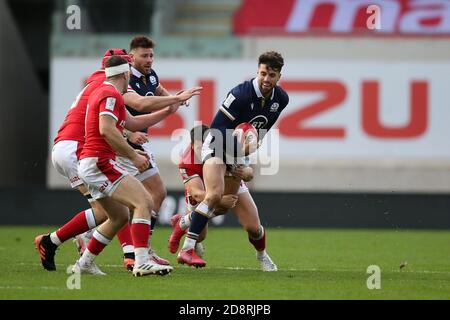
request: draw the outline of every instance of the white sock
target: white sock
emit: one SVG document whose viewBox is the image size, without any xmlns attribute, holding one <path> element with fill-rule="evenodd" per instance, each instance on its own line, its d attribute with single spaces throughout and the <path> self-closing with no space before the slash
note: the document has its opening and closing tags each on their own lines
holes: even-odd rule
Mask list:
<svg viewBox="0 0 450 320">
<path fill-rule="evenodd" d="M 62 243 L 56 234 L 56 231 L 50 234 L 50 238 L 51 242 L 57 246 L 60 246 Z"/>
<path fill-rule="evenodd" d="M 135 265 L 139 266 L 145 263 L 149 262 L 148 249 L 148 248 L 143 247 L 145 248 L 139 247 L 141 248 L 134 248 L 135 258 Z"/>
<path fill-rule="evenodd" d="M 180 228 L 183 230 L 187 230 L 185 229 L 189 228 L 191 221 L 191 213 L 186 213 L 180 220 L 180 224 L 179 222 Z"/>
<path fill-rule="evenodd" d="M 183 248 L 182 246 L 182 250 L 187 250 L 191 249 L 195 247 L 196 241 L 195 239 L 192 239 L 188 237 L 186 237 L 184 243 Z"/>
<path fill-rule="evenodd" d="M 258 259 L 260 259 L 266 255 L 266 253 L 267 255 L 266 250 L 261 250 L 263 251 L 256 251 L 256 255 Z"/>
<path fill-rule="evenodd" d="M 122 247 L 123 251 L 124 254 L 131 253 L 135 252 L 134 251 L 134 246 L 132 245 L 124 245 L 126 246 Z"/>
<path fill-rule="evenodd" d="M 96 257 L 97 256 L 92 253 L 86 248 L 86 249 L 83 254 L 79 260 L 79 264 L 82 266 L 87 266 L 91 265 L 94 261 Z"/>
<path fill-rule="evenodd" d="M 89 209 L 85 210 L 85 215 L 88 226 L 91 229 L 95 228 L 97 225 L 95 217 L 94 212 L 92 209 Z"/>
</svg>

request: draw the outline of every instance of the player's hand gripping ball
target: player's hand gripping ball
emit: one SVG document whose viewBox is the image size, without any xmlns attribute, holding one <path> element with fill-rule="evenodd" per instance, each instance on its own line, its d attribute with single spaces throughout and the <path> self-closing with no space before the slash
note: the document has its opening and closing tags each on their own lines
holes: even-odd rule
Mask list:
<svg viewBox="0 0 450 320">
<path fill-rule="evenodd" d="M 255 127 L 250 123 L 245 122 L 238 125 L 235 129 L 232 136 L 236 136 L 238 141 L 243 144 L 244 148 L 244 154 L 247 155 L 252 153 L 257 150 L 258 144 L 258 133 Z"/>
</svg>

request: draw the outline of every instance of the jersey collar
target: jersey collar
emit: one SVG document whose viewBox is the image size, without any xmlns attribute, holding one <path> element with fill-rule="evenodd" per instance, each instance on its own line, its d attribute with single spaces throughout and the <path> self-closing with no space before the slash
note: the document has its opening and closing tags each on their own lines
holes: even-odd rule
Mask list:
<svg viewBox="0 0 450 320">
<path fill-rule="evenodd" d="M 120 92 L 115 85 L 110 82 L 106 81 L 105 81 L 102 83 L 113 86 L 117 92 L 118 90 L 119 94 Z"/>
<path fill-rule="evenodd" d="M 138 78 L 141 78 L 143 76 L 147 78 L 148 76 L 148 75 L 146 76 L 143 74 L 138 70 L 132 66 L 131 65 L 131 70 L 132 74 Z"/>
<path fill-rule="evenodd" d="M 257 78 L 254 78 L 252 82 L 253 86 L 253 87 L 258 98 L 264 98 L 264 97 L 261 92 L 258 83 Z M 271 98 L 270 96 L 270 100 L 272 100 L 274 96 L 275 88 L 273 88 Z"/>
</svg>

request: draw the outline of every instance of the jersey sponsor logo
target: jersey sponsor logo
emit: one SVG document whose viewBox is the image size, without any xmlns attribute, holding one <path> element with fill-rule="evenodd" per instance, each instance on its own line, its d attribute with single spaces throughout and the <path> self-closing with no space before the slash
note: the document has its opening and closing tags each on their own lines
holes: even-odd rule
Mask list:
<svg viewBox="0 0 450 320">
<path fill-rule="evenodd" d="M 233 101 L 236 99 L 233 94 L 230 93 L 225 100 L 222 105 L 226 108 L 229 108 Z"/>
<path fill-rule="evenodd" d="M 261 115 L 259 115 L 248 121 L 257 129 L 261 129 L 265 127 L 268 122 L 268 120 L 265 116 Z"/>
<path fill-rule="evenodd" d="M 105 191 L 109 184 L 108 181 L 104 181 L 106 182 L 103 182 L 101 186 L 99 187 L 99 191 L 102 193 Z"/>
<path fill-rule="evenodd" d="M 115 101 L 116 103 L 116 98 L 108 97 L 106 101 L 106 104 L 105 109 L 112 111 L 114 111 Z"/>
<path fill-rule="evenodd" d="M 157 83 L 156 77 L 154 76 L 150 76 L 150 78 L 149 79 L 151 84 L 154 85 Z"/>
<path fill-rule="evenodd" d="M 270 112 L 277 112 L 279 107 L 279 104 L 277 102 L 273 103 L 270 107 Z"/>
<path fill-rule="evenodd" d="M 146 93 L 145 96 L 154 96 L 154 93 L 150 91 Z"/>
<path fill-rule="evenodd" d="M 80 181 L 80 178 L 78 176 L 74 176 L 70 178 L 69 177 L 69 181 L 72 183 L 74 183 Z"/>
</svg>

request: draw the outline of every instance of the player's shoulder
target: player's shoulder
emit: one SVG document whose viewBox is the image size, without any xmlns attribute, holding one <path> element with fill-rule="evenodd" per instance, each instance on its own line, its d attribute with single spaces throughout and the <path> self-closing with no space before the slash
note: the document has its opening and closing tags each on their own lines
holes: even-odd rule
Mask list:
<svg viewBox="0 0 450 320">
<path fill-rule="evenodd" d="M 278 101 L 279 99 L 283 106 L 286 106 L 289 102 L 289 97 L 286 91 L 280 86 L 276 86 L 275 89 L 275 96 L 276 94 Z"/>
<path fill-rule="evenodd" d="M 231 89 L 229 94 L 232 94 L 235 99 L 242 101 L 250 100 L 252 96 L 252 92 L 253 88 L 250 79 L 249 81 L 245 81 L 239 84 L 233 88 Z"/>
<path fill-rule="evenodd" d="M 159 85 L 159 80 L 158 76 L 153 68 L 152 70 L 151 68 L 151 71 L 149 75 L 149 80 L 152 85 L 157 85 L 155 86 Z"/>
<path fill-rule="evenodd" d="M 94 82 L 102 82 L 106 80 L 106 76 L 104 70 L 97 70 L 90 75 L 86 81 L 86 85 L 87 84 Z"/>
<path fill-rule="evenodd" d="M 158 78 L 158 76 L 155 70 L 153 69 L 151 69 L 149 76 L 153 76 L 157 78 Z"/>
<path fill-rule="evenodd" d="M 93 93 L 93 95 L 97 97 L 97 99 L 101 100 L 104 98 L 111 97 L 115 98 L 119 100 L 123 99 L 122 96 L 112 84 L 105 81 L 99 85 Z"/>
</svg>

